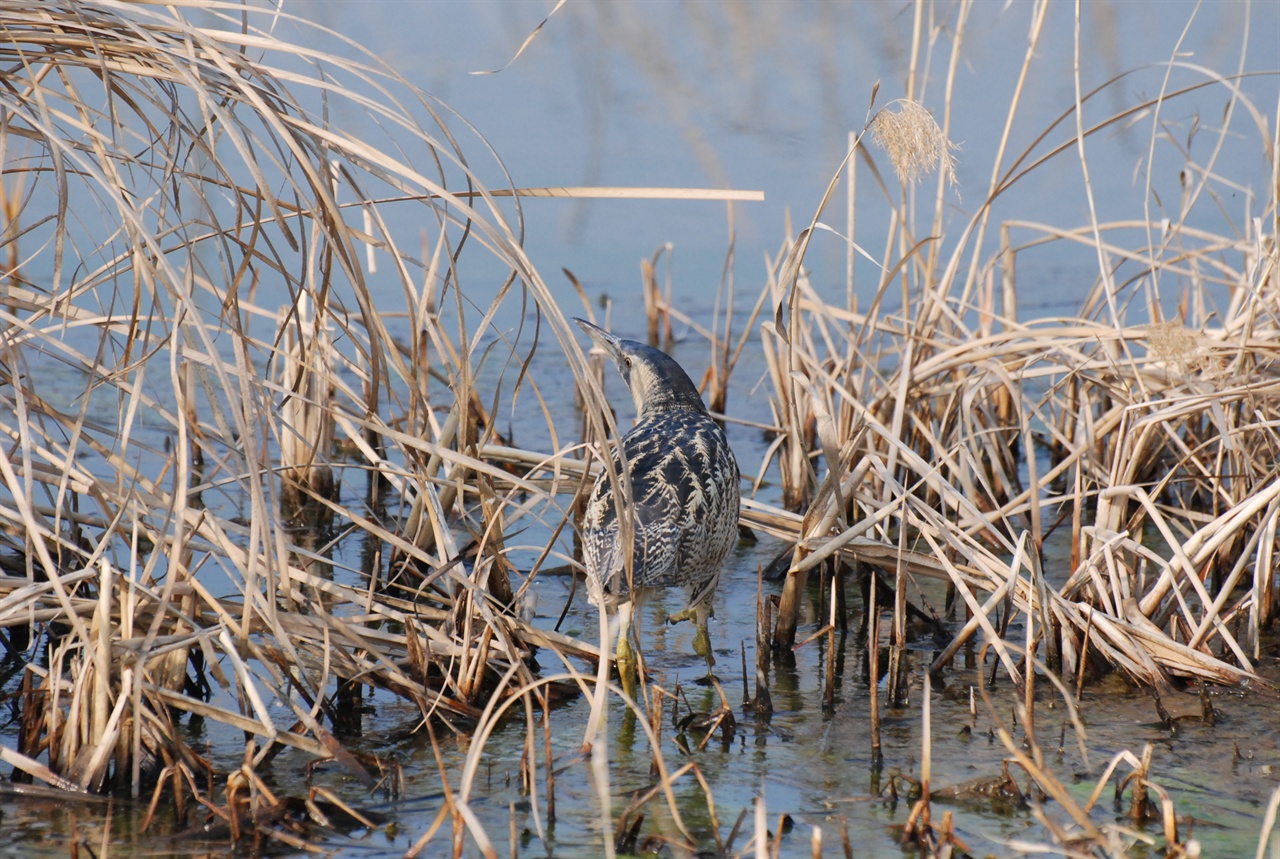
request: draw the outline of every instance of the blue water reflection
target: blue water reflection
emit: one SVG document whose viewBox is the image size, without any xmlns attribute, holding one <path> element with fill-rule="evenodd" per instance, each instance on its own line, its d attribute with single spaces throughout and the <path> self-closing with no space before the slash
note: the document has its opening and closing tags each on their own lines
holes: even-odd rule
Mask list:
<svg viewBox="0 0 1280 859">
<path fill-rule="evenodd" d="M 881 81 L 878 104 L 912 93 L 943 121 L 952 42 L 961 42 L 950 104 L 950 137 L 959 143 L 959 194 L 952 193 L 944 234 L 956 235 L 984 199 L 1034 20 L 1035 4 L 976 3 L 958 34 L 958 7 L 927 4 L 920 12 L 929 44 L 912 45 L 916 9 L 908 4 L 738 3 L 682 2 L 567 4 L 552 17 L 518 58 L 498 74 L 472 74 L 505 65 L 554 4 L 483 2 L 402 3 L 333 0 L 290 9 L 372 48 L 381 59 L 458 111 L 492 143 L 518 185 L 638 185 L 731 187 L 765 190 L 767 202 L 739 205 L 735 214 L 739 276 L 758 284 L 762 254 L 776 254 L 788 216 L 806 223 L 845 150 L 847 133 L 863 126 L 873 84 Z M 1085 106 L 1085 127 L 1207 76 L 1280 69 L 1280 6 L 1274 4 L 1158 2 L 1086 3 L 1080 20 L 1080 83 L 1085 93 L 1127 72 Z M 720 277 L 729 231 L 723 203 L 602 201 L 526 201 L 529 253 L 546 274 L 568 265 L 588 284 L 615 294 L 638 292 L 638 262 L 666 242 L 675 243 L 675 282 L 683 301 L 705 302 Z M 1099 220 L 1177 218 L 1185 146 L 1196 163 L 1208 160 L 1228 101 L 1228 88 L 1216 84 L 1160 106 L 1153 148 L 1153 111 L 1143 111 L 1088 139 L 1085 149 Z M 1035 140 L 1074 103 L 1074 6 L 1049 3 L 1004 154 L 1005 167 L 1031 146 L 1037 155 L 1072 138 L 1075 122 L 1069 118 L 1037 145 Z M 1079 156 L 1073 149 L 1050 161 L 999 198 L 992 215 L 1073 228 L 1089 221 Z M 1023 280 L 1025 312 L 1042 303 L 1048 313 L 1067 312 L 1098 270 L 1095 255 L 1058 245 L 1046 266 L 1078 268 L 1079 283 L 1065 291 L 1059 278 Z M 1214 166 L 1242 187 L 1266 187 L 1265 135 L 1231 134 Z M 881 256 L 890 207 L 868 174 L 861 176 L 857 240 L 875 257 Z M 844 285 L 844 248 L 835 237 L 823 237 L 809 258 L 818 284 Z M 1243 79 L 1240 90 L 1263 113 L 1275 110 L 1275 78 Z M 1260 207 L 1239 194 L 1224 199 L 1221 213 L 1239 229 Z M 875 268 L 860 260 L 860 282 L 873 289 Z M 833 226 L 844 226 L 842 199 L 826 213 Z M 919 187 L 920 206 L 931 205 L 933 184 Z M 913 51 L 923 71 L 908 90 Z M 1146 194 L 1148 152 L 1153 149 L 1152 194 Z M 886 174 L 882 152 L 871 153 Z"/>
</svg>

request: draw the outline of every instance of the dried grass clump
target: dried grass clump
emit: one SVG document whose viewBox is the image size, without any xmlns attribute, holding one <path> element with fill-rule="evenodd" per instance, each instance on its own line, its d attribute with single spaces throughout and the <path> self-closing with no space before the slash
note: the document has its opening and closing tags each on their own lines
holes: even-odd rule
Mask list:
<svg viewBox="0 0 1280 859">
<path fill-rule="evenodd" d="M 568 695 L 609 693 L 608 663 L 593 646 L 526 624 L 522 608 L 533 574 L 558 552 L 575 496 L 595 475 L 577 439 L 561 439 L 529 371 L 537 337 L 554 334 L 585 397 L 590 439 L 615 435 L 609 410 L 561 310 L 522 250 L 520 196 L 594 194 L 750 199 L 755 193 L 643 189 L 514 189 L 498 162 L 463 153 L 463 140 L 490 152 L 462 121 L 373 58 L 346 59 L 273 34 L 285 10 L 207 3 L 198 24 L 189 9 L 101 1 L 0 5 L 0 149 L 5 159 L 0 296 L 0 556 L 0 646 L 35 658 L 23 671 L 17 748 L 0 747 L 0 759 L 59 791 L 123 793 L 173 812 L 184 827 L 196 811 L 240 845 L 273 839 L 299 849 L 313 836 L 283 819 L 300 811 L 325 828 L 327 803 L 271 794 L 260 772 L 286 748 L 332 763 L 357 784 L 395 795 L 397 763 L 347 749 L 374 689 L 415 704 L 427 728 L 475 736 L 475 758 L 448 808 L 459 844 L 465 830 L 486 848 L 490 838 L 466 805 L 488 735 L 519 709 L 543 711 L 550 791 L 550 704 Z M 228 773 L 185 741 L 184 714 L 217 723 L 244 744 L 243 763 Z M 498 432 L 491 414 L 518 402 L 543 422 L 554 452 L 518 450 Z M 551 535 L 530 571 L 511 564 L 513 537 L 531 527 Z M 536 679 L 530 658 L 535 648 L 567 672 Z M 599 784 L 602 815 L 611 814 L 607 777 Z M 598 742 L 591 755 L 607 773 L 607 746 Z M 595 678 L 578 674 L 581 664 L 599 663 Z M 538 330 L 522 324 L 532 306 Z"/>
<path fill-rule="evenodd" d="M 910 99 L 898 99 L 877 112 L 870 123 L 873 141 L 887 153 L 900 181 L 910 185 L 935 169 L 942 173 L 950 185 L 956 186 L 955 172 L 956 160 L 952 152 L 959 147 L 948 139 L 930 112 L 922 105 Z M 895 104 L 898 110 L 890 109 Z"/>
<path fill-rule="evenodd" d="M 531 520 L 565 520 L 559 495 L 582 482 L 584 463 L 504 448 L 473 382 L 484 360 L 480 336 L 509 292 L 525 289 L 568 349 L 573 372 L 586 372 L 564 318 L 520 248 L 518 205 L 491 196 L 478 171 L 504 182 L 500 165 L 465 158 L 436 104 L 372 58 L 354 62 L 272 36 L 278 9 L 207 4 L 198 24 L 181 9 L 103 1 L 4 5 L 0 43 L 0 151 L 4 152 L 6 225 L 0 256 L 8 261 L 0 286 L 0 559 L 0 626 L 7 651 L 49 654 L 26 668 L 19 748 L 2 750 L 20 771 L 66 789 L 196 800 L 235 816 L 234 784 L 214 785 L 210 761 L 184 743 L 177 721 L 188 712 L 245 733 L 245 778 L 288 746 L 336 762 L 367 786 L 378 783 L 383 762 L 355 759 L 337 736 L 359 722 L 362 689 L 379 688 L 414 702 L 427 720 L 469 730 L 489 703 L 533 680 L 525 661 L 535 646 L 591 659 L 593 648 L 530 628 L 515 613 L 522 581 L 510 581 L 503 535 Z M 509 276 L 471 330 L 457 290 L 474 255 L 498 261 Z M 358 566 L 341 559 L 330 526 L 364 538 Z M 371 115 L 358 136 L 327 119 L 349 109 Z M 385 567 L 392 553 L 412 565 L 412 581 L 389 581 Z M 519 366 L 532 348 L 517 335 L 509 343 Z M 405 527 L 413 508 L 427 525 Z"/>
<path fill-rule="evenodd" d="M 843 305 L 819 294 L 802 262 L 831 188 L 808 230 L 787 243 L 771 273 L 766 305 L 775 311 L 761 331 L 773 384 L 775 439 L 756 481 L 776 467 L 793 520 L 774 514 L 759 519 L 796 538 L 771 641 L 777 649 L 793 647 L 809 572 L 861 562 L 892 577 L 895 600 L 892 646 L 906 647 L 904 594 L 915 577 L 945 580 L 971 619 L 933 667 L 941 669 L 969 636 L 981 635 L 1020 690 L 1031 680 L 1027 667 L 1014 657 L 991 613 L 1005 603 L 1025 617 L 1030 647 L 1055 672 L 1079 682 L 1099 671 L 1118 669 L 1160 695 L 1181 679 L 1230 684 L 1251 680 L 1261 629 L 1277 615 L 1274 574 L 1280 511 L 1273 453 L 1280 448 L 1280 390 L 1274 368 L 1276 317 L 1267 286 L 1275 270 L 1276 189 L 1269 187 L 1259 215 L 1219 236 L 1199 226 L 1194 207 L 1183 207 L 1175 223 L 1092 223 L 1071 229 L 1007 221 L 994 252 L 983 244 L 994 201 L 1032 165 L 1084 148 L 1085 139 L 1150 106 L 1154 99 L 1090 126 L 1038 158 L 1024 152 L 1007 168 L 999 151 L 986 199 L 953 242 L 942 234 L 946 204 L 940 193 L 933 213 L 894 201 L 872 301 Z M 1099 261 L 1099 274 L 1076 319 L 1020 320 L 1016 300 L 1017 254 L 1050 241 L 1080 245 Z M 908 99 L 898 111 L 880 110 L 868 125 L 906 183 L 926 166 L 951 164 L 948 144 L 928 113 Z M 1181 289 L 1179 322 L 1160 322 L 1158 282 Z M 1161 95 L 1161 104 L 1214 84 L 1233 102 L 1245 97 L 1233 83 L 1206 73 L 1205 83 Z M 1043 546 L 1051 537 L 1070 545 L 1071 569 L 1045 569 Z M 1210 161 L 1190 171 L 1211 186 L 1220 148 L 1208 148 Z M 1232 296 L 1225 314 L 1214 311 L 1218 291 Z M 1124 236 L 1145 235 L 1146 246 L 1125 248 Z M 850 222 L 846 235 L 856 253 L 865 257 Z M 1033 27 L 1026 62 L 1034 55 L 1039 30 Z M 1022 229 L 1032 234 L 1021 246 L 1012 237 Z"/>
<path fill-rule="evenodd" d="M 1168 320 L 1163 322 L 1149 324 L 1145 328 L 1151 351 L 1155 359 L 1167 365 L 1175 378 L 1194 374 L 1204 381 L 1210 381 L 1226 372 L 1223 362 L 1215 363 L 1211 357 L 1213 350 L 1210 344 L 1201 345 L 1201 338 L 1179 321 Z"/>
<path fill-rule="evenodd" d="M 893 208 L 871 300 L 832 301 L 803 262 L 838 173 L 807 230 L 786 242 L 770 270 L 761 335 L 772 384 L 773 442 L 757 471 L 757 485 L 776 475 L 789 513 L 748 503 L 744 518 L 793 540 L 779 601 L 762 605 L 760 646 L 781 653 L 829 636 L 838 627 L 844 577 L 853 570 L 863 582 L 868 669 L 876 677 L 881 646 L 888 646 L 888 684 L 870 683 L 872 760 L 880 760 L 879 697 L 901 706 L 909 686 L 904 657 L 911 635 L 938 635 L 944 618 L 911 605 L 928 578 L 946 584 L 948 613 L 960 626 L 928 668 L 945 671 L 968 642 L 981 644 L 980 672 L 1010 678 L 1018 714 L 1032 744 L 1036 686 L 1048 677 L 1070 699 L 1097 676 L 1117 671 L 1150 694 L 1158 717 L 1173 731 L 1178 725 L 1167 704 L 1183 690 L 1265 684 L 1255 671 L 1264 631 L 1280 614 L 1276 593 L 1280 526 L 1280 481 L 1274 464 L 1280 447 L 1280 376 L 1276 371 L 1275 230 L 1280 218 L 1274 182 L 1239 226 L 1226 219 L 1220 235 L 1203 228 L 1202 213 L 1184 207 L 1174 223 L 1092 222 L 1074 229 L 1006 220 L 994 251 L 983 244 L 994 201 L 1032 165 L 1084 148 L 1085 139 L 1152 104 L 1150 100 L 1078 132 L 1039 158 L 1024 152 L 1007 169 L 999 152 L 987 198 L 953 241 L 946 236 L 941 182 L 934 212 L 923 212 L 881 189 Z M 1098 274 L 1074 318 L 1023 320 L 1017 306 L 1018 254 L 1051 242 L 1080 246 L 1098 260 Z M 1001 733 L 1007 748 L 1037 785 L 1072 813 L 1073 828 L 1037 816 L 1066 855 L 1126 856 L 1133 844 L 1126 831 L 1092 821 L 1089 811 L 1120 759 L 1114 760 L 1089 803 L 1081 807 L 1039 759 Z M 882 143 L 904 184 L 949 155 L 921 114 L 914 108 L 876 114 L 868 127 L 878 140 L 886 117 L 890 137 Z M 1172 803 L 1138 758 L 1127 754 L 1135 815 L 1162 820 L 1168 855 L 1196 855 L 1197 843 L 1180 839 Z M 929 822 L 927 803 L 916 805 L 905 833 L 928 855 L 945 855 L 948 829 Z M 1216 193 L 1218 150 L 1209 146 L 1209 162 L 1193 166 L 1205 200 Z M 1205 84 L 1161 95 L 1162 102 L 1218 84 L 1230 102 L 1244 97 L 1232 82 L 1207 73 Z M 819 628 L 797 640 L 801 611 L 816 601 Z M 844 232 L 852 256 L 866 257 L 851 219 Z M 1280 172 L 1280 145 L 1264 139 L 1272 177 Z M 757 701 L 768 701 L 766 665 L 757 670 Z M 1175 321 L 1162 299 L 1176 289 L 1180 297 Z M 858 159 L 845 160 L 851 188 Z"/>
</svg>

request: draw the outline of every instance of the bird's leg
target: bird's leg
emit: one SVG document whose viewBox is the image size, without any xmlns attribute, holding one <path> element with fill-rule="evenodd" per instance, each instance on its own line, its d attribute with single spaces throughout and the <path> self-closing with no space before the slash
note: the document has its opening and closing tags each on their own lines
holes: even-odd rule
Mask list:
<svg viewBox="0 0 1280 859">
<path fill-rule="evenodd" d="M 693 619 L 696 615 L 696 609 L 692 608 L 686 608 L 676 613 L 672 614 L 667 617 L 668 624 L 675 624 L 687 620 Z"/>
<path fill-rule="evenodd" d="M 711 646 L 708 628 L 708 620 L 710 613 L 710 607 L 706 601 L 696 607 L 693 611 L 696 626 L 693 644 L 694 651 L 705 659 L 707 666 L 707 675 L 708 679 L 712 678 L 715 661 Z"/>
<path fill-rule="evenodd" d="M 618 617 L 618 635 L 615 660 L 624 692 L 631 698 L 635 698 L 637 663 L 636 653 L 631 644 L 631 619 L 635 607 L 634 602 L 629 600 L 620 604 L 617 611 Z"/>
</svg>

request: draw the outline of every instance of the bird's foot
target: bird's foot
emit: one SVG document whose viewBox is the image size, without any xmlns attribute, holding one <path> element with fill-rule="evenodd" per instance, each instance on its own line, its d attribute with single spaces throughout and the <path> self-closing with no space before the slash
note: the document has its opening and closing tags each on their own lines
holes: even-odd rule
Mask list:
<svg viewBox="0 0 1280 859">
<path fill-rule="evenodd" d="M 697 608 L 686 608 L 676 613 L 672 614 L 667 617 L 668 624 L 674 624 L 688 620 L 696 619 L 697 613 Z"/>
</svg>

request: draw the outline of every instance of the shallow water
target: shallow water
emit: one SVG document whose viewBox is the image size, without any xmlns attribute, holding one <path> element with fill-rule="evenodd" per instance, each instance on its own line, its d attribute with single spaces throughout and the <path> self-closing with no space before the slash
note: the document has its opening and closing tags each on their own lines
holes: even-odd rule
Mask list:
<svg viewBox="0 0 1280 859">
<path fill-rule="evenodd" d="M 932 660 L 936 648 L 929 633 L 913 640 L 907 656 L 911 681 L 905 707 L 890 709 L 880 680 L 884 767 L 872 768 L 866 649 L 856 635 L 863 607 L 854 587 L 849 596 L 849 635 L 837 637 L 837 682 L 833 709 L 823 707 L 825 641 L 808 644 L 769 670 L 774 713 L 763 719 L 744 709 L 741 655 L 754 664 L 755 570 L 778 548 L 771 540 L 736 551 L 716 598 L 712 630 L 719 679 L 737 720 L 737 733 L 725 744 L 717 734 L 702 749 L 682 750 L 667 712 L 661 747 L 669 770 L 694 761 L 710 787 L 721 838 L 726 840 L 741 811 L 749 812 L 731 853 L 747 849 L 754 799 L 763 795 L 772 829 L 784 812 L 795 822 L 782 844 L 781 856 L 810 856 L 813 827 L 821 827 L 825 856 L 841 856 L 840 831 L 846 826 L 858 857 L 900 857 L 899 830 L 911 813 L 907 782 L 898 781 L 899 800 L 889 788 L 897 772 L 916 780 L 921 775 L 923 666 Z M 1113 677 L 1087 685 L 1080 703 L 1088 761 L 1082 760 L 1064 703 L 1042 678 L 1037 687 L 1036 732 L 1050 771 L 1083 803 L 1113 754 L 1153 744 L 1151 779 L 1169 791 L 1184 839 L 1190 831 L 1210 858 L 1253 855 L 1266 802 L 1280 781 L 1280 732 L 1272 694 L 1213 688 L 1216 725 L 1201 724 L 1199 698 L 1189 690 L 1164 703 L 1181 720 L 1175 733 L 1161 725 L 1150 698 Z M 534 733 L 540 762 L 536 820 L 531 798 L 520 788 L 520 760 L 526 738 L 522 709 L 489 739 L 472 793 L 472 809 L 502 856 L 595 856 L 601 851 L 599 805 L 588 762 L 578 756 L 590 702 L 577 698 L 552 709 L 556 823 L 547 825 L 541 724 Z M 970 716 L 970 689 L 980 683 L 971 653 L 962 652 L 932 685 L 933 818 L 952 813 L 957 834 L 975 856 L 1019 856 L 1012 843 L 1049 841 L 1026 807 L 982 793 L 979 784 L 997 779 L 1009 754 L 990 733 L 997 721 L 979 699 L 976 718 Z M 327 785 L 353 806 L 382 814 L 379 828 L 315 834 L 331 856 L 398 857 L 424 832 L 444 803 L 440 773 L 416 708 L 382 693 L 372 697 L 362 736 L 342 738 L 349 749 L 399 761 L 405 782 L 401 797 L 366 791 L 331 764 L 319 767 L 310 783 Z M 202 843 L 199 829 L 178 827 L 165 809 L 149 832 L 140 832 L 145 806 L 121 801 L 70 804 L 0 796 L 5 841 L 0 856 L 66 856 L 73 840 L 106 850 L 98 855 L 202 856 L 223 852 L 216 841 Z M 684 694 L 679 714 L 716 709 L 716 693 L 692 682 L 703 673 L 689 624 L 665 626 L 663 599 L 654 598 L 644 619 L 644 652 L 655 683 Z M 650 787 L 651 749 L 614 698 L 608 720 L 609 779 L 615 820 L 635 795 Z M 701 787 L 689 774 L 675 784 L 679 813 L 700 850 L 715 848 L 715 834 Z M 221 772 L 234 767 L 243 753 L 242 737 L 212 724 L 195 728 L 186 720 L 189 742 L 204 750 Z M 272 790 L 283 796 L 305 797 L 308 787 L 305 756 L 286 751 L 262 772 Z M 661 796 L 645 804 L 638 842 L 683 841 Z M 470 739 L 437 728 L 441 757 L 452 789 L 458 790 Z M 539 623 L 553 624 L 570 589 L 567 579 L 550 577 L 537 582 Z M 593 640 L 596 620 L 579 589 L 562 629 Z M 1114 805 L 1114 776 L 1091 815 L 1096 823 L 1127 823 L 1128 797 Z M 991 693 L 999 719 L 1012 720 L 1016 694 L 998 671 Z M 1259 668 L 1271 682 L 1280 681 L 1280 643 L 1271 637 Z M 447 824 L 422 855 L 448 855 Z M 1163 842 L 1158 820 L 1137 826 L 1138 834 Z M 1050 801 L 1044 813 L 1064 824 L 1068 816 Z M 539 659 L 545 672 L 557 671 L 556 658 L 544 653 Z M 517 834 L 515 854 L 507 852 L 513 820 Z M 1029 780 L 1013 765 L 1015 782 L 1025 790 Z M 941 607 L 941 595 L 925 591 L 926 600 Z M 469 838 L 464 856 L 481 855 Z M 1130 855 L 1163 855 L 1157 846 Z M 765 582 L 765 594 L 779 591 L 778 584 Z"/>
</svg>

